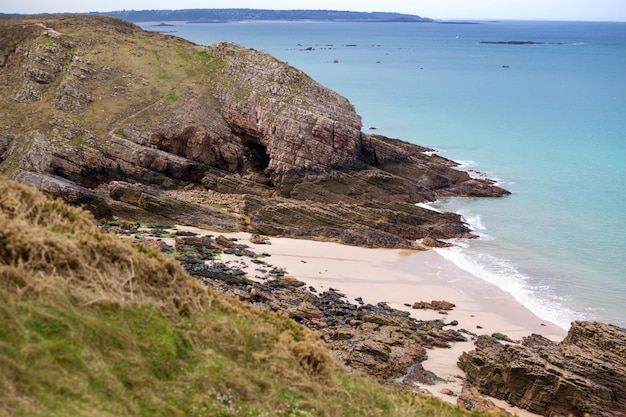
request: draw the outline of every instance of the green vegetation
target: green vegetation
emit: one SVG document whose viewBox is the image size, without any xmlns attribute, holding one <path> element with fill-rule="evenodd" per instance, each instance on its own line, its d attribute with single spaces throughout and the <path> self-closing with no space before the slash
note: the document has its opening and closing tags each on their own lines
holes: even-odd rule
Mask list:
<svg viewBox="0 0 626 417">
<path fill-rule="evenodd" d="M 402 393 L 363 377 L 355 376 L 335 362 L 314 333 L 279 314 L 263 311 L 209 291 L 186 274 L 173 258 L 99 230 L 88 213 L 45 198 L 41 193 L 0 177 L 0 365 L 0 414 L 15 416 L 457 416 L 471 415 L 433 398 Z"/>
<path fill-rule="evenodd" d="M 295 21 L 299 20 L 308 21 L 314 20 L 323 21 L 336 21 L 371 22 L 375 21 L 384 22 L 428 22 L 433 20 L 415 15 L 385 12 L 365 12 L 322 10 L 278 10 L 256 9 L 183 9 L 179 10 L 127 10 L 102 13 L 106 15 L 113 16 L 136 22 L 178 21 L 218 22 L 261 20 L 273 21 L 280 20 Z"/>
<path fill-rule="evenodd" d="M 10 52 L 18 45 L 34 55 L 42 55 L 37 64 L 21 56 L 11 56 L 16 64 L 6 65 L 0 79 L 6 90 L 0 101 L 0 117 L 7 126 L 23 126 L 29 129 L 20 133 L 26 135 L 38 130 L 48 138 L 62 137 L 64 142 L 76 148 L 80 147 L 84 138 L 74 129 L 65 129 L 49 121 L 58 119 L 62 125 L 68 125 L 71 120 L 98 140 L 107 140 L 112 129 L 121 137 L 127 122 L 154 124 L 160 120 L 158 103 L 165 103 L 169 106 L 181 106 L 188 91 L 199 91 L 199 100 L 209 105 L 215 99 L 197 86 L 210 85 L 220 62 L 207 53 L 204 47 L 181 39 L 152 32 L 143 31 L 138 27 L 121 20 L 103 17 L 98 18 L 78 15 L 64 18 L 42 16 L 35 19 L 6 19 L 0 22 L 0 38 Z M 16 102 L 10 97 L 24 82 L 23 67 L 36 66 L 46 71 L 51 69 L 40 63 L 50 61 L 61 69 L 50 84 L 38 84 L 34 87 L 41 95 L 41 100 Z M 55 102 L 60 86 L 67 82 L 91 99 L 85 111 L 63 111 L 56 107 Z M 45 30 L 39 23 L 60 33 L 59 37 L 45 36 Z M 73 74 L 81 74 L 79 83 Z M 71 59 L 79 56 L 80 60 Z"/>
<path fill-rule="evenodd" d="M 174 101 L 178 100 L 178 98 L 179 98 L 177 94 L 174 90 L 171 90 L 167 93 L 166 98 L 167 100 Z"/>
<path fill-rule="evenodd" d="M 492 340 L 498 341 L 502 341 L 513 342 L 513 340 L 509 338 L 506 334 L 500 333 L 493 333 L 491 336 Z"/>
</svg>

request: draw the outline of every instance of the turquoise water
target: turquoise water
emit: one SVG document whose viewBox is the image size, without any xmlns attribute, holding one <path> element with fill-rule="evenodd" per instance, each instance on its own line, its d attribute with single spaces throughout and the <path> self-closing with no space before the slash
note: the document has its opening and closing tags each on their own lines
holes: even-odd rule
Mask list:
<svg viewBox="0 0 626 417">
<path fill-rule="evenodd" d="M 269 53 L 305 71 L 315 80 L 349 98 L 363 118 L 365 129 L 376 127 L 378 133 L 439 149 L 443 156 L 462 162 L 466 168 L 481 171 L 514 193 L 503 199 L 447 199 L 432 204 L 437 208 L 459 212 L 481 237 L 439 252 L 453 263 L 506 290 L 541 317 L 567 328 L 573 319 L 597 319 L 626 327 L 626 23 L 554 22 L 521 22 L 510 21 L 473 24 L 415 24 L 266 22 L 215 24 L 182 24 L 169 28 L 177 35 L 201 44 L 227 40 Z M 545 42 L 537 45 L 492 45 L 479 42 L 514 40 Z"/>
</svg>

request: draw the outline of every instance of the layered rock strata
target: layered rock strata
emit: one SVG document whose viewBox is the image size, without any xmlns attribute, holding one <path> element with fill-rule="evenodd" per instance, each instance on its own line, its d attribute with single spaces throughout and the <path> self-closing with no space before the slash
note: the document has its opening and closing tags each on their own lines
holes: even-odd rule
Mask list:
<svg viewBox="0 0 626 417">
<path fill-rule="evenodd" d="M 455 163 L 430 153 L 432 149 L 362 132 L 361 120 L 350 101 L 315 82 L 301 71 L 260 52 L 229 43 L 200 46 L 175 37 L 144 31 L 132 24 L 112 18 L 72 15 L 0 20 L 0 119 L 0 172 L 92 210 L 98 217 L 168 218 L 177 221 L 239 229 L 385 247 L 415 247 L 415 239 L 467 236 L 469 232 L 458 216 L 429 211 L 412 204 L 433 200 L 439 195 L 468 196 L 500 196 L 508 193 L 486 180 L 472 178 L 465 172 L 454 169 Z M 193 195 L 201 192 L 248 196 L 245 212 L 226 205 L 219 221 L 211 219 L 216 210 L 189 205 L 184 190 Z"/>
<path fill-rule="evenodd" d="M 512 404 L 539 414 L 553 416 L 598 416 L 613 417 L 626 415 L 626 330 L 612 325 L 596 322 L 577 322 L 573 323 L 565 339 L 557 344 L 539 335 L 533 335 L 524 339 L 521 344 L 502 344 L 484 339 L 476 343 L 476 349 L 459 357 L 459 366 L 466 372 L 468 383 L 478 388 L 481 393 L 505 400 Z"/>
</svg>

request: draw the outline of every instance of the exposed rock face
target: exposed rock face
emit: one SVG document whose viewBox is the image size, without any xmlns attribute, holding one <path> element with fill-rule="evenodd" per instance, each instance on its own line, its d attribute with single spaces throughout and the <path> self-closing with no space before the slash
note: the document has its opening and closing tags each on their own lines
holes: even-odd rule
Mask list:
<svg viewBox="0 0 626 417">
<path fill-rule="evenodd" d="M 566 338 L 558 345 L 536 334 L 525 338 L 521 345 L 511 344 L 502 345 L 484 340 L 476 345 L 476 349 L 459 357 L 459 366 L 466 372 L 468 382 L 477 387 L 480 392 L 505 400 L 512 404 L 543 415 L 604 416 L 626 416 L 626 330 L 612 325 L 595 322 L 574 322 Z"/>
<path fill-rule="evenodd" d="M 229 82 L 217 86 L 216 96 L 222 105 L 223 114 L 228 124 L 241 132 L 244 139 L 266 154 L 267 170 L 274 176 L 284 175 L 290 171 L 319 167 L 355 168 L 362 169 L 366 166 L 358 160 L 361 146 L 361 121 L 353 107 L 346 99 L 314 82 L 302 72 L 264 54 L 242 48 L 235 44 L 221 43 L 208 46 L 206 50 L 224 62 L 221 72 Z"/>
<path fill-rule="evenodd" d="M 433 150 L 393 139 L 363 133 L 360 118 L 349 101 L 313 81 L 307 75 L 266 54 L 225 42 L 204 47 L 177 38 L 145 31 L 127 22 L 98 16 L 42 16 L 44 17 L 0 20 L 0 119 L 0 172 L 43 189 L 54 196 L 70 197 L 69 201 L 86 205 L 98 215 L 162 216 L 175 219 L 173 207 L 186 205 L 180 193 L 163 198 L 171 190 L 190 190 L 255 196 L 244 212 L 230 213 L 249 218 L 249 230 L 378 246 L 411 247 L 418 238 L 440 239 L 469 234 L 459 216 L 436 213 L 410 205 L 435 199 L 437 195 L 500 196 L 508 193 L 486 180 L 473 179 L 465 172 L 455 170 L 453 162 L 429 153 Z M 121 198 L 120 183 L 131 184 L 150 199 Z M 195 218 L 199 224 L 211 224 L 211 210 L 198 210 Z M 342 222 L 332 212 L 345 216 Z"/>
<path fill-rule="evenodd" d="M 376 201 L 349 204 L 343 203 L 321 203 L 309 201 L 305 204 L 290 199 L 276 198 L 264 200 L 248 196 L 244 210 L 250 217 L 249 232 L 269 235 L 279 235 L 317 240 L 334 241 L 361 246 L 407 248 L 415 247 L 413 242 L 416 236 L 431 236 L 440 238 L 465 237 L 471 236 L 462 224 L 458 222 L 458 215 L 451 213 L 438 213 L 420 208 L 412 204 L 400 202 L 384 203 Z"/>
</svg>

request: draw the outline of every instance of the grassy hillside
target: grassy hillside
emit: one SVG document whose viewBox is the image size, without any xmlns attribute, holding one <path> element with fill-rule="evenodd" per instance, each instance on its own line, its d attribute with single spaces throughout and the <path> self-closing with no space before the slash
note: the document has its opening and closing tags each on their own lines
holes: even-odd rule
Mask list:
<svg viewBox="0 0 626 417">
<path fill-rule="evenodd" d="M 176 37 L 145 31 L 130 23 L 117 19 L 76 15 L 51 15 L 34 18 L 12 19 L 0 19 L 0 64 L 6 64 L 0 76 L 5 94 L 0 100 L 3 105 L 0 112 L 12 132 L 27 134 L 35 129 L 48 136 L 68 139 L 68 129 L 72 147 L 93 135 L 98 141 L 108 137 L 107 132 L 140 110 L 161 107 L 168 111 L 177 106 L 179 97 L 197 94 L 195 98 L 207 106 L 216 105 L 202 86 L 214 82 L 212 69 L 219 64 L 208 55 L 203 47 Z M 12 94 L 25 82 L 24 71 L 25 66 L 35 75 L 45 70 L 49 77 L 38 75 L 33 88 L 38 89 L 40 97 L 14 101 Z M 71 95 L 88 97 L 89 105 L 82 109 L 62 109 L 58 102 L 59 91 L 72 87 Z M 15 49 L 35 55 L 34 61 L 23 53 L 17 53 Z M 56 28 L 54 35 L 50 35 L 46 25 Z M 60 125 L 55 119 L 63 121 Z"/>
<path fill-rule="evenodd" d="M 334 361 L 314 334 L 284 316 L 259 310 L 208 291 L 184 272 L 174 259 L 143 246 L 100 232 L 87 212 L 47 199 L 38 192 L 14 182 L 0 178 L 0 389 L 0 416 L 386 416 L 447 416 L 468 415 L 460 410 L 431 398 L 403 394 L 365 378 L 350 374 Z"/>
</svg>

